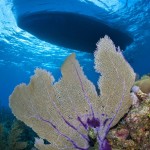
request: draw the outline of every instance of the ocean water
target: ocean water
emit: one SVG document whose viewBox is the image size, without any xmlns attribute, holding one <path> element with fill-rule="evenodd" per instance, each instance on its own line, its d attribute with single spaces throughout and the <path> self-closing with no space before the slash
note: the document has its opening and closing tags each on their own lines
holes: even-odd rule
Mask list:
<svg viewBox="0 0 150 150">
<path fill-rule="evenodd" d="M 57 81 L 61 77 L 60 69 L 61 65 L 66 57 L 73 52 L 75 52 L 80 63 L 89 79 L 96 84 L 98 76 L 94 71 L 93 66 L 93 54 L 84 52 L 77 50 L 70 49 L 42 41 L 29 33 L 21 29 L 17 25 L 15 15 L 13 10 L 14 8 L 12 0 L 0 0 L 0 100 L 3 106 L 8 106 L 8 102 L 9 96 L 12 92 L 15 86 L 23 82 L 28 83 L 31 75 L 33 74 L 35 68 L 39 67 L 40 68 L 46 69 L 51 72 L 52 72 Z M 84 13 L 90 14 L 99 19 L 104 21 L 108 25 L 116 29 L 121 30 L 130 34 L 133 39 L 132 45 L 127 46 L 123 53 L 126 59 L 131 65 L 134 69 L 137 74 L 142 75 L 150 72 L 150 44 L 149 46 L 150 40 L 150 0 L 131 0 L 133 1 L 125 0 L 75 0 L 73 1 L 79 3 L 82 5 L 88 5 L 91 11 L 87 9 Z M 79 4 L 77 13 L 83 10 L 80 10 L 80 6 Z M 71 8 L 66 5 L 66 9 L 71 9 Z"/>
</svg>

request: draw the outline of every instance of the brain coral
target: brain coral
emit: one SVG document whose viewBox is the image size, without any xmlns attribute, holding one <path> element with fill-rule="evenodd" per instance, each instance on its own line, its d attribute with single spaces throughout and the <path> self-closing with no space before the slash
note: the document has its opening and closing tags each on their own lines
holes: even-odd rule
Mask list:
<svg viewBox="0 0 150 150">
<path fill-rule="evenodd" d="M 135 85 L 139 86 L 142 92 L 146 93 L 146 94 L 150 93 L 150 76 L 146 75 L 144 76 L 139 80 L 135 82 Z"/>
</svg>

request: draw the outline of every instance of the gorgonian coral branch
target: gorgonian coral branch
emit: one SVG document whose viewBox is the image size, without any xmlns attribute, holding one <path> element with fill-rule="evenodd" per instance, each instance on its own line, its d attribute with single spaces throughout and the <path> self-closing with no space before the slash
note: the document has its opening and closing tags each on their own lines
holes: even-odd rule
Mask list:
<svg viewBox="0 0 150 150">
<path fill-rule="evenodd" d="M 92 149 L 97 150 L 111 150 L 111 148 L 106 137 L 111 127 L 117 124 L 118 122 L 128 110 L 131 105 L 130 94 L 130 90 L 134 82 L 135 75 L 132 69 L 124 59 L 120 50 L 116 51 L 116 48 L 111 40 L 106 36 L 98 42 L 96 52 L 94 53 L 95 61 L 95 70 L 102 75 L 98 81 L 98 85 L 101 94 L 98 95 L 95 87 L 92 82 L 88 80 L 78 62 L 75 58 L 75 54 L 71 54 L 66 60 L 61 68 L 62 77 L 58 82 L 54 82 L 53 76 L 47 71 L 40 69 L 35 69 L 35 74 L 31 79 L 29 85 L 22 84 L 17 86 L 10 97 L 10 106 L 15 116 L 33 129 L 41 138 L 46 139 L 51 143 L 48 147 L 43 142 L 39 142 L 37 146 L 42 150 L 54 150 L 52 149 L 58 150 L 62 149 L 67 150 L 69 149 L 88 150 Z"/>
</svg>

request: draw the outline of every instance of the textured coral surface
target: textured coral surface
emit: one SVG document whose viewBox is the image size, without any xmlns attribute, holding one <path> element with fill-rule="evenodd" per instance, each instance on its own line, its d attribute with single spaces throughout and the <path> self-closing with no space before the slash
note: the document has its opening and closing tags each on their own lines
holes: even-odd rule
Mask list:
<svg viewBox="0 0 150 150">
<path fill-rule="evenodd" d="M 108 138 L 114 150 L 116 149 L 123 150 L 149 150 L 150 148 L 150 96 L 148 96 L 145 100 L 145 97 L 142 101 L 140 98 L 139 103 L 139 105 L 135 107 L 134 104 L 131 108 L 129 112 L 123 119 L 119 124 L 118 126 L 113 129 L 109 132 Z"/>
</svg>

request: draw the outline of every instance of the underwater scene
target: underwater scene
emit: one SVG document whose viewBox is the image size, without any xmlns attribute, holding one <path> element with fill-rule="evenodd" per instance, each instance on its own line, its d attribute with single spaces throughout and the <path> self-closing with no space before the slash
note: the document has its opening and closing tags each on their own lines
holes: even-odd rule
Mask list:
<svg viewBox="0 0 150 150">
<path fill-rule="evenodd" d="M 0 150 L 150 150 L 150 29 L 150 0 L 0 0 L 0 101 Z"/>
</svg>

